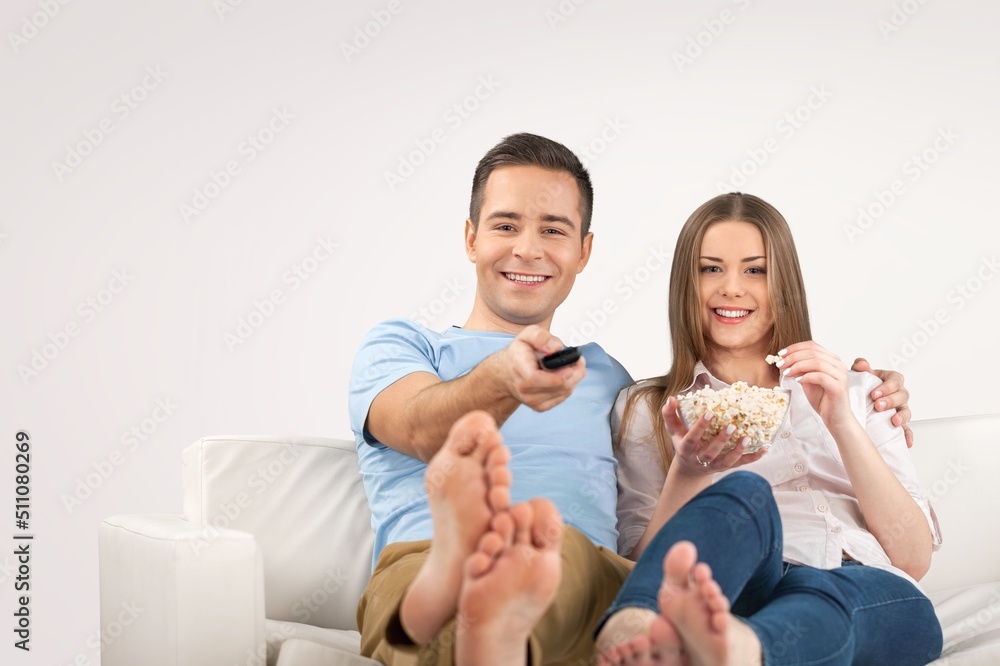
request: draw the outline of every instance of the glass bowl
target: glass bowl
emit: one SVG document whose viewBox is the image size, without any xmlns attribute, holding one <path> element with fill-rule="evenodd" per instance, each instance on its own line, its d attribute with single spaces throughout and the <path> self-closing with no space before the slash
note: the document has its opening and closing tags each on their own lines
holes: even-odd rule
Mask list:
<svg viewBox="0 0 1000 666">
<path fill-rule="evenodd" d="M 680 414 L 688 429 L 709 410 L 713 413 L 713 418 L 702 438 L 707 442 L 731 424 L 737 427 L 731 438 L 732 444 L 727 444 L 719 455 L 727 453 L 745 436 L 751 438 L 744 453 L 754 453 L 769 446 L 785 419 L 790 401 L 790 391 L 779 387 L 765 388 L 751 386 L 744 382 L 736 382 L 730 387 L 717 391 L 707 387 L 677 396 Z"/>
</svg>

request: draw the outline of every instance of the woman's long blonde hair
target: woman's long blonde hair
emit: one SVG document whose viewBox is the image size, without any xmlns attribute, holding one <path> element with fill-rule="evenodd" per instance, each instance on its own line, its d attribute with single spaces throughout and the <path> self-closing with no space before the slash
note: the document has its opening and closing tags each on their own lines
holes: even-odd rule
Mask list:
<svg viewBox="0 0 1000 666">
<path fill-rule="evenodd" d="M 699 285 L 699 258 L 703 238 L 708 227 L 718 222 L 737 221 L 751 223 L 759 229 L 764 241 L 767 267 L 767 285 L 774 322 L 769 349 L 770 355 L 796 342 L 812 339 L 804 286 L 792 234 L 785 219 L 774 207 L 756 196 L 740 193 L 728 193 L 709 200 L 692 213 L 679 233 L 671 269 L 668 312 L 672 352 L 672 366 L 665 375 L 647 380 L 631 390 L 627 398 L 616 447 L 625 442 L 636 409 L 642 406 L 649 410 L 655 438 L 660 450 L 664 469 L 668 468 L 674 454 L 672 443 L 660 413 L 668 398 L 691 386 L 695 366 L 699 360 L 708 360 L 708 349 L 703 332 Z"/>
</svg>

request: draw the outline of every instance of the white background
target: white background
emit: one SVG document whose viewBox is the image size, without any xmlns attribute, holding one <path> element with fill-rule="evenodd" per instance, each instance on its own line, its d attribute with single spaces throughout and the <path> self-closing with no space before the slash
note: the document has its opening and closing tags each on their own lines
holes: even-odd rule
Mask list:
<svg viewBox="0 0 1000 666">
<path fill-rule="evenodd" d="M 0 539 L 13 544 L 14 433 L 23 428 L 32 435 L 32 653 L 13 650 L 13 545 L 0 550 L 3 591 L 0 661 L 43 664 L 98 663 L 97 525 L 102 516 L 136 512 L 177 512 L 181 509 L 180 450 L 209 434 L 304 434 L 347 438 L 346 389 L 352 355 L 365 332 L 382 318 L 419 315 L 436 330 L 464 322 L 472 302 L 474 273 L 461 248 L 472 172 L 480 156 L 506 134 L 527 130 L 561 141 L 587 159 L 595 185 L 594 257 L 554 322 L 554 331 L 572 343 L 595 338 L 637 378 L 662 373 L 669 365 L 665 309 L 669 269 L 653 257 L 671 253 L 678 228 L 695 207 L 724 188 L 754 192 L 776 205 L 791 223 L 805 271 L 816 340 L 849 361 L 858 355 L 905 373 L 917 419 L 996 411 L 998 296 L 996 210 L 1000 55 L 995 36 L 1000 8 L 987 2 L 716 0 L 708 2 L 407 2 L 361 2 L 277 1 L 69 2 L 8 0 L 0 14 L 0 156 L 0 352 L 0 436 L 3 440 Z M 339 247 L 298 285 L 285 274 L 312 256 L 321 238 Z M 276 289 L 283 298 L 267 318 L 250 315 Z M 242 320 L 253 320 L 247 340 L 226 344 Z M 877 213 L 853 236 L 861 207 Z M 231 160 L 240 171 L 219 177 Z M 268 144 L 249 149 L 251 135 Z"/>
</svg>

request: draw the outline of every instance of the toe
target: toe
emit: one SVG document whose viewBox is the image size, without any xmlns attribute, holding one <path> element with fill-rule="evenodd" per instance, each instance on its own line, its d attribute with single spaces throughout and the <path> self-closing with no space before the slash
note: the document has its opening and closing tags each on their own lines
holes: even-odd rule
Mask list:
<svg viewBox="0 0 1000 666">
<path fill-rule="evenodd" d="M 491 568 L 494 560 L 484 552 L 477 551 L 467 558 L 465 565 L 466 575 L 472 578 L 479 578 L 488 572 Z"/>
<path fill-rule="evenodd" d="M 693 543 L 686 541 L 680 541 L 673 545 L 669 550 L 663 564 L 664 572 L 663 588 L 670 590 L 686 589 L 690 583 L 693 569 L 697 560 L 697 551 Z"/>
<path fill-rule="evenodd" d="M 530 503 L 522 503 L 512 506 L 509 512 L 513 519 L 514 527 L 514 533 L 513 542 L 519 544 L 530 544 L 531 540 L 531 531 L 535 516 L 533 508 Z"/>
<path fill-rule="evenodd" d="M 532 530 L 532 542 L 536 547 L 544 549 L 558 549 L 562 541 L 564 528 L 560 513 L 551 501 L 541 498 L 537 498 L 530 501 L 534 514 Z"/>
<path fill-rule="evenodd" d="M 511 456 L 509 448 L 499 442 L 496 446 L 490 447 L 487 453 L 486 460 L 487 467 L 491 469 L 498 468 L 505 468 L 509 462 Z"/>
<path fill-rule="evenodd" d="M 503 512 L 510 508 L 511 497 L 510 496 L 509 483 L 506 485 L 493 485 L 491 484 L 488 491 L 488 500 L 491 511 L 495 512 Z"/>
<path fill-rule="evenodd" d="M 496 531 L 491 531 L 486 533 L 481 537 L 477 546 L 477 552 L 483 553 L 492 560 L 503 550 L 505 543 L 504 537 Z"/>
<path fill-rule="evenodd" d="M 698 562 L 694 567 L 691 574 L 693 579 L 699 586 L 709 581 L 713 580 L 710 566 L 706 563 L 702 562 Z"/>
<path fill-rule="evenodd" d="M 513 539 L 515 527 L 514 520 L 509 511 L 504 511 L 494 515 L 490 522 L 491 530 L 499 535 L 505 544 L 510 544 Z"/>
</svg>

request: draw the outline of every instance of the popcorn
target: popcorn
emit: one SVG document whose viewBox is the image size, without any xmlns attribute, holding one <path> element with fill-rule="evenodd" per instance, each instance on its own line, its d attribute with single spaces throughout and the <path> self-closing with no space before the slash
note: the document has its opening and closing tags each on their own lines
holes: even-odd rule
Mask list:
<svg viewBox="0 0 1000 666">
<path fill-rule="evenodd" d="M 768 364 L 775 364 L 783 358 L 778 355 L 767 355 L 765 359 Z"/>
<path fill-rule="evenodd" d="M 753 453 L 769 446 L 775 433 L 782 423 L 789 405 L 789 394 L 787 390 L 779 388 L 770 389 L 751 386 L 744 382 L 735 382 L 731 387 L 717 391 L 707 387 L 678 396 L 678 401 L 682 417 L 689 427 L 708 411 L 713 412 L 713 418 L 702 438 L 706 441 L 713 438 L 729 424 L 735 425 L 736 429 L 731 439 L 737 443 L 745 436 L 751 438 L 744 453 Z M 735 443 L 722 449 L 723 454 L 731 450 Z"/>
</svg>

